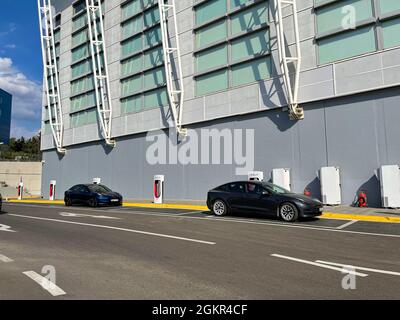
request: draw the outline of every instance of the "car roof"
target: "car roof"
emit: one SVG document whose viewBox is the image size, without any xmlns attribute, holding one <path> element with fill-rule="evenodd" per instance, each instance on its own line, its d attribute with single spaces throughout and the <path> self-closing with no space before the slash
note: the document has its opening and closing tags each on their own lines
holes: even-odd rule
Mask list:
<svg viewBox="0 0 400 320">
<path fill-rule="evenodd" d="M 261 185 L 264 181 L 252 180 L 253 181 L 247 180 L 243 180 L 239 181 L 234 181 L 226 183 L 221 185 L 222 186 L 235 183 L 252 183 Z"/>
</svg>

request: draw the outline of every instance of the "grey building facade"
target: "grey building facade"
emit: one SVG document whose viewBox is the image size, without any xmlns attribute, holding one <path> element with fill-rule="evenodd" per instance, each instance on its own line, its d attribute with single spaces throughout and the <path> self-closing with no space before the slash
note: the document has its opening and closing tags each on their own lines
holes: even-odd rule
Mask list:
<svg viewBox="0 0 400 320">
<path fill-rule="evenodd" d="M 1 89 L 0 90 L 0 142 L 5 143 L 3 144 L 8 144 L 10 139 L 11 122 L 12 100 L 12 95 Z"/>
<path fill-rule="evenodd" d="M 252 170 L 264 171 L 267 181 L 273 168 L 290 168 L 292 189 L 300 193 L 308 186 L 315 196 L 319 196 L 318 170 L 325 166 L 338 166 L 341 170 L 342 197 L 344 205 L 351 203 L 359 190 L 366 190 L 370 205 L 380 206 L 380 191 L 377 170 L 382 164 L 400 164 L 399 120 L 400 86 L 400 2 L 388 0 L 297 0 L 297 11 L 302 58 L 298 100 L 304 111 L 304 120 L 289 120 L 286 93 L 279 64 L 275 15 L 275 0 L 181 0 L 176 2 L 185 98 L 182 116 L 183 126 L 190 130 L 189 138 L 179 143 L 183 147 L 197 131 L 199 138 L 203 129 L 236 130 L 243 134 L 241 142 L 246 141 L 245 133 L 250 130 L 254 135 L 254 153 Z M 85 16 L 85 2 L 52 1 L 57 11 L 55 33 L 59 70 L 59 87 L 63 111 L 65 156 L 57 153 L 49 125 L 47 106 L 43 107 L 42 144 L 44 162 L 43 173 L 43 190 L 47 190 L 50 180 L 57 180 L 57 197 L 62 198 L 62 192 L 74 184 L 91 181 L 95 177 L 101 177 L 104 183 L 121 192 L 128 199 L 152 199 L 152 179 L 155 174 L 165 174 L 165 195 L 168 200 L 203 200 L 208 189 L 227 181 L 247 178 L 236 170 L 241 165 L 232 160 L 219 164 L 206 164 L 201 161 L 154 163 L 147 158 L 153 142 L 147 136 L 162 130 L 168 135 L 172 120 L 166 92 L 157 0 L 104 0 L 104 26 L 113 113 L 111 134 L 117 145 L 113 148 L 105 145 L 98 119 L 93 84 Z M 342 28 L 349 4 L 355 11 L 352 28 Z M 293 49 L 295 40 L 288 32 L 285 39 L 289 56 Z M 288 12 L 282 22 L 290 27 L 292 13 Z M 221 152 L 227 148 L 222 142 Z"/>
</svg>

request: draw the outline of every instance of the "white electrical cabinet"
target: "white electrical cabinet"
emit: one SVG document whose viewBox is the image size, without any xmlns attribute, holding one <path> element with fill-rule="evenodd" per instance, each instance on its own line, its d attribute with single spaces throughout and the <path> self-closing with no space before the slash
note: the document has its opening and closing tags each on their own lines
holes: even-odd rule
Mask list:
<svg viewBox="0 0 400 320">
<path fill-rule="evenodd" d="M 385 208 L 400 208 L 400 167 L 397 165 L 385 165 L 380 168 L 380 182 L 381 188 L 382 206 Z"/>
<path fill-rule="evenodd" d="M 321 187 L 322 202 L 326 205 L 337 205 L 341 204 L 341 190 L 340 175 L 340 171 L 338 167 L 324 167 L 320 169 L 320 175 L 319 175 Z"/>
<path fill-rule="evenodd" d="M 285 189 L 290 191 L 291 190 L 290 173 L 290 169 L 284 168 L 280 169 L 273 169 L 272 172 L 272 182 L 277 185 Z"/>
</svg>

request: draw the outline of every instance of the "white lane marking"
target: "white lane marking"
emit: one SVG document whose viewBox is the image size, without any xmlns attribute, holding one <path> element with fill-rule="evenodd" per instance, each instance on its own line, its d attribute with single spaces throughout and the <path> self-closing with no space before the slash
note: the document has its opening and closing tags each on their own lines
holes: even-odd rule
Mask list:
<svg viewBox="0 0 400 320">
<path fill-rule="evenodd" d="M 44 277 L 33 271 L 27 271 L 22 273 L 37 283 L 45 290 L 49 292 L 52 296 L 57 296 L 64 295 L 67 293 L 66 292 L 62 290 L 62 289 L 52 282 Z"/>
<path fill-rule="evenodd" d="M 322 226 L 316 227 L 312 227 L 309 225 L 303 225 L 288 223 L 280 223 L 258 222 L 253 222 L 246 220 L 219 218 L 214 217 L 216 216 L 206 217 L 197 217 L 177 216 L 169 213 L 165 213 L 149 214 L 146 212 L 136 211 L 128 211 L 123 210 L 119 211 L 109 211 L 109 212 L 135 215 L 154 216 L 170 218 L 189 219 L 211 221 L 217 221 L 239 223 L 259 225 L 273 226 L 291 228 L 295 228 L 312 230 L 332 232 L 353 234 L 369 236 L 373 236 L 395 238 L 400 238 L 400 235 L 393 234 L 375 233 L 364 232 L 345 230 L 336 229 L 336 227 L 328 227 Z M 90 209 L 86 209 L 80 208 L 79 210 L 99 212 L 102 212 L 102 210 Z M 39 207 L 48 208 L 48 206 L 29 205 L 32 207 Z M 10 204 L 13 206 L 19 206 L 18 204 L 16 205 Z"/>
<path fill-rule="evenodd" d="M 11 230 L 11 227 L 3 224 L 0 224 L 0 231 L 9 232 L 17 232 L 13 230 Z"/>
<path fill-rule="evenodd" d="M 121 220 L 121 218 L 115 217 L 104 216 L 92 215 L 81 214 L 66 212 L 61 212 L 60 215 L 66 217 L 86 217 L 102 219 L 110 219 Z"/>
<path fill-rule="evenodd" d="M 193 214 L 198 213 L 204 213 L 204 211 L 190 211 L 192 212 L 187 212 L 175 214 L 173 212 L 172 214 L 176 216 L 181 216 Z"/>
<path fill-rule="evenodd" d="M 271 256 L 275 257 L 289 260 L 302 263 L 319 267 L 333 270 L 358 276 L 363 277 L 369 276 L 367 275 L 369 274 L 360 273 L 355 271 L 349 270 L 344 269 L 346 268 L 341 268 L 330 266 L 320 263 L 313 262 L 308 260 L 300 259 L 292 257 L 276 254 L 272 254 Z"/>
<path fill-rule="evenodd" d="M 0 254 L 0 261 L 4 262 L 5 263 L 9 263 L 14 261 L 15 260 L 11 259 L 4 255 Z"/>
<path fill-rule="evenodd" d="M 316 262 L 335 266 L 350 267 L 351 267 L 358 270 L 373 272 L 378 273 L 387 274 L 391 275 L 400 276 L 400 272 L 398 272 L 383 270 L 370 268 L 355 266 L 351 264 L 343 264 L 325 261 L 319 260 L 316 261 Z"/>
<path fill-rule="evenodd" d="M 337 229 L 339 229 L 340 230 L 345 228 L 353 224 L 358 222 L 360 220 L 352 220 L 344 224 L 337 227 Z"/>
<path fill-rule="evenodd" d="M 54 219 L 44 218 L 14 214 L 8 214 L 11 216 L 40 220 L 56 222 L 70 224 L 100 228 L 107 229 L 122 231 L 140 234 L 160 237 L 191 242 L 193 242 L 211 245 L 215 245 L 217 243 L 212 242 L 194 239 L 175 236 L 164 234 L 155 233 L 138 230 L 122 228 L 102 225 L 93 224 L 68 221 L 64 220 L 60 220 Z"/>
</svg>

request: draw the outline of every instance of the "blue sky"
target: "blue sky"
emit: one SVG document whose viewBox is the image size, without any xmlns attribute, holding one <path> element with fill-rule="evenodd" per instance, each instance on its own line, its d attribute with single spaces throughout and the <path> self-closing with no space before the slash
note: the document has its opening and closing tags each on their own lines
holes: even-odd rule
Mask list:
<svg viewBox="0 0 400 320">
<path fill-rule="evenodd" d="M 39 29 L 38 25 L 37 0 L 24 0 L 20 1 L 10 0 L 1 0 L 0 21 L 0 87 L 13 95 L 13 106 L 11 135 L 15 137 L 23 136 L 28 137 L 32 136 L 40 129 L 41 117 L 42 64 Z"/>
</svg>

